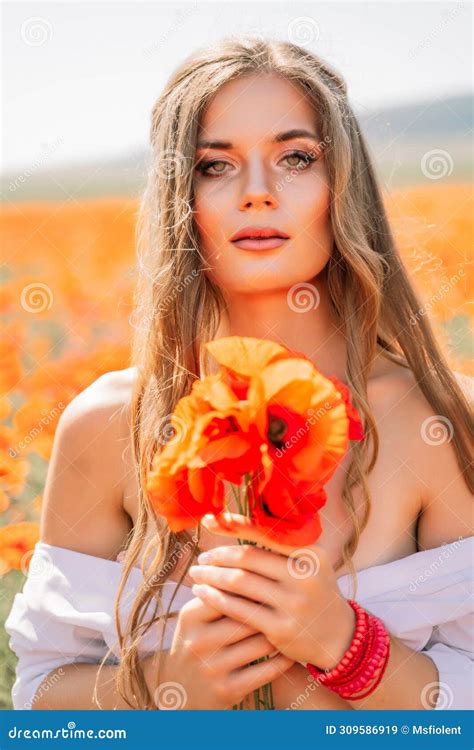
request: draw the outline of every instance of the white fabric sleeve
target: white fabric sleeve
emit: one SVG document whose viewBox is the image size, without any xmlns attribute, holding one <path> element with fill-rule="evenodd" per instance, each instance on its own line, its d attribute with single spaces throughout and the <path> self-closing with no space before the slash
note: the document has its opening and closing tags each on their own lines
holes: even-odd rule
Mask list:
<svg viewBox="0 0 474 750">
<path fill-rule="evenodd" d="M 427 645 L 421 652 L 430 657 L 435 664 L 439 673 L 437 683 L 427 686 L 426 691 L 433 690 L 433 696 L 436 701 L 435 710 L 474 710 L 474 617 L 472 612 L 462 617 L 434 628 L 432 637 Z"/>
<path fill-rule="evenodd" d="M 107 653 L 108 648 L 103 636 L 103 630 L 111 627 L 110 607 L 116 589 L 109 590 L 110 580 L 90 562 L 98 559 L 38 542 L 31 559 L 28 576 L 21 592 L 16 594 L 4 628 L 10 636 L 10 647 L 17 657 L 16 678 L 12 691 L 12 701 L 14 709 L 31 709 L 34 697 L 40 685 L 49 673 L 62 665 L 73 663 L 99 663 Z M 45 691 L 59 677 L 60 673 L 44 684 Z M 106 663 L 118 663 L 117 655 L 111 654 Z M 111 561 L 101 561 L 107 564 L 114 565 Z M 80 566 L 78 558 L 83 558 Z"/>
<path fill-rule="evenodd" d="M 430 638 L 422 652 L 431 658 L 437 667 L 439 673 L 437 683 L 434 688 L 437 694 L 435 710 L 474 710 L 474 609 L 473 605 L 474 589 L 474 537 L 467 538 L 444 547 L 438 560 L 439 568 L 446 571 L 443 576 L 439 575 L 440 585 L 440 596 L 444 616 L 438 617 Z M 429 567 L 425 574 L 432 572 Z"/>
<path fill-rule="evenodd" d="M 38 542 L 31 559 L 27 578 L 22 592 L 16 594 L 5 627 L 10 637 L 10 647 L 17 656 L 16 679 L 12 691 L 12 700 L 14 709 L 31 709 L 34 696 L 49 673 L 64 665 L 74 663 L 99 663 L 109 653 L 105 664 L 118 664 L 120 653 L 115 622 L 115 601 L 123 570 L 121 563 Z M 124 630 L 129 611 L 143 578 L 137 566 L 130 571 L 120 602 L 120 620 Z M 161 641 L 161 628 L 155 623 L 142 638 L 139 645 L 139 656 L 145 656 L 155 652 Z M 176 593 L 172 611 L 177 612 L 193 595 L 189 587 L 181 586 Z M 163 650 L 170 648 L 177 619 L 171 619 L 167 624 L 163 641 Z M 175 582 L 167 582 L 164 586 L 162 601 L 165 608 L 176 586 Z M 46 691 L 61 674 L 54 672 L 41 688 Z"/>
</svg>

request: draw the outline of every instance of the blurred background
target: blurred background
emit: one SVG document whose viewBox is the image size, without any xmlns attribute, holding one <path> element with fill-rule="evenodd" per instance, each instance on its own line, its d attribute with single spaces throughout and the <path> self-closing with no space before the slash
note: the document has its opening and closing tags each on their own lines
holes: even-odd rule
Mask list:
<svg viewBox="0 0 474 750">
<path fill-rule="evenodd" d="M 247 33 L 295 42 L 326 58 L 347 79 L 352 104 L 366 137 L 384 189 L 386 204 L 399 247 L 451 366 L 458 372 L 472 375 L 472 254 L 473 224 L 472 187 L 472 6 L 466 2 L 319 2 L 315 3 L 83 2 L 3 2 L 2 66 L 1 215 L 2 239 L 1 276 L 2 355 L 0 405 L 0 623 L 5 619 L 16 591 L 20 591 L 38 535 L 43 486 L 57 421 L 67 402 L 102 373 L 129 366 L 132 298 L 135 277 L 134 230 L 138 202 L 149 166 L 148 138 L 152 105 L 175 66 L 193 50 L 224 36 Z M 9 708 L 15 664 L 4 629 L 0 629 L 0 658 L 6 667 L 0 680 L 0 707 Z"/>
</svg>

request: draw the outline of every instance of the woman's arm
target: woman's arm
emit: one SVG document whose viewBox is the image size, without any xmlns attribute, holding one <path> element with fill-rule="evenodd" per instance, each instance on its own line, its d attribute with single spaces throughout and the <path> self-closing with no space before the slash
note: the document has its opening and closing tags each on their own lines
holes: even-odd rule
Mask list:
<svg viewBox="0 0 474 750">
<path fill-rule="evenodd" d="M 62 414 L 57 427 L 45 488 L 41 522 L 41 540 L 52 545 L 111 560 L 115 559 L 131 527 L 130 519 L 123 509 L 122 500 L 125 472 L 122 455 L 127 427 L 126 414 L 128 392 L 120 373 L 107 373 L 73 399 Z M 67 663 L 47 672 L 32 700 L 32 709 L 97 709 L 92 697 L 99 664 L 81 663 Z M 99 698 L 104 708 L 128 708 L 113 688 L 115 665 L 103 665 L 98 686 Z"/>
<path fill-rule="evenodd" d="M 272 689 L 276 710 L 352 710 L 352 706 L 348 702 L 317 682 L 306 668 L 297 662 L 291 668 L 272 683 Z"/>
<path fill-rule="evenodd" d="M 99 678 L 97 682 L 97 696 L 99 705 L 93 698 L 99 666 L 95 664 L 75 663 L 62 666 L 49 673 L 38 689 L 31 709 L 40 710 L 50 709 L 63 710 L 72 709 L 83 710 L 131 710 L 129 704 L 120 696 L 115 687 L 116 665 L 104 665 L 100 671 Z M 152 696 L 158 685 L 155 678 L 155 667 L 153 658 L 149 656 L 141 660 L 144 677 Z"/>
<path fill-rule="evenodd" d="M 99 665 L 94 664 L 74 663 L 62 666 L 49 673 L 37 690 L 31 708 L 35 710 L 71 710 L 75 709 L 84 710 L 96 710 L 100 709 L 109 710 L 119 709 L 126 710 L 131 708 L 115 690 L 115 675 L 118 667 L 114 665 L 106 665 L 102 668 L 97 686 L 97 692 L 100 706 L 93 701 L 93 696 Z"/>
<path fill-rule="evenodd" d="M 70 402 L 60 417 L 55 435 L 52 454 L 45 485 L 41 521 L 41 541 L 57 546 L 114 561 L 132 526 L 131 520 L 123 507 L 123 495 L 127 468 L 122 456 L 128 437 L 128 425 L 129 391 L 120 372 L 111 372 L 100 377 Z"/>
<path fill-rule="evenodd" d="M 436 701 L 436 691 L 425 689 L 438 680 L 438 670 L 432 660 L 427 656 L 410 648 L 392 634 L 390 638 L 391 642 L 390 656 L 385 673 L 375 691 L 365 698 L 355 701 L 348 701 L 354 709 L 365 710 L 373 709 L 386 710 L 421 710 L 434 708 Z"/>
</svg>

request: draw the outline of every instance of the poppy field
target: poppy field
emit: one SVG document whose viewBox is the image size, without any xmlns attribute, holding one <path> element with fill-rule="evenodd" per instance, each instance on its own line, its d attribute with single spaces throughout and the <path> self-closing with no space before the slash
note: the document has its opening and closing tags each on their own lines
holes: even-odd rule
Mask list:
<svg viewBox="0 0 474 750">
<path fill-rule="evenodd" d="M 4 203 L 1 218 L 3 241 L 0 313 L 2 317 L 0 389 L 0 619 L 3 624 L 15 593 L 21 589 L 38 534 L 43 490 L 57 422 L 67 403 L 103 373 L 130 367 L 130 339 L 133 328 L 133 291 L 137 273 L 134 244 L 138 204 L 134 199 L 118 197 L 85 201 Z M 474 216 L 471 189 L 467 184 L 432 184 L 400 189 L 386 196 L 387 211 L 403 258 L 424 305 L 417 314 L 429 317 L 452 369 L 460 373 L 472 374 L 472 306 L 468 291 L 473 289 L 471 250 Z M 6 665 L 0 687 L 0 707 L 9 708 L 15 662 L 4 629 L 0 629 L 0 657 Z"/>
</svg>

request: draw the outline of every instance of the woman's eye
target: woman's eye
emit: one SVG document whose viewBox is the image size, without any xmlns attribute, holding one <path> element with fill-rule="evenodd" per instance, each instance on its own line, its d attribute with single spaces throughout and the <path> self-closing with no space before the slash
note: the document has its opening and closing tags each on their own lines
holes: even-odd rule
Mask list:
<svg viewBox="0 0 474 750">
<path fill-rule="evenodd" d="M 316 161 L 316 157 L 310 153 L 298 151 L 295 151 L 291 153 L 284 156 L 282 160 L 287 160 L 292 159 L 297 161 L 289 164 L 290 168 L 295 168 L 303 170 L 307 168 L 312 163 Z"/>
<path fill-rule="evenodd" d="M 220 160 L 209 160 L 200 162 L 196 167 L 196 168 L 202 175 L 212 177 L 218 177 L 226 173 L 226 167 L 230 165 L 226 161 Z M 296 168 L 300 170 L 303 170 L 310 166 L 310 164 L 316 161 L 316 157 L 311 154 L 311 153 L 299 151 L 294 151 L 282 157 L 282 160 L 295 160 L 287 165 L 291 168 Z"/>
<path fill-rule="evenodd" d="M 225 171 L 222 167 L 228 166 L 227 162 L 220 160 L 214 160 L 210 161 L 204 161 L 198 164 L 196 168 L 203 175 L 215 177 L 225 173 Z M 216 167 L 216 165 L 221 166 L 217 170 L 213 172 L 209 172 L 208 169 Z"/>
</svg>

